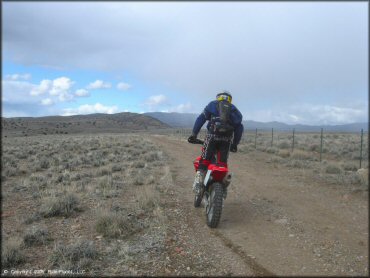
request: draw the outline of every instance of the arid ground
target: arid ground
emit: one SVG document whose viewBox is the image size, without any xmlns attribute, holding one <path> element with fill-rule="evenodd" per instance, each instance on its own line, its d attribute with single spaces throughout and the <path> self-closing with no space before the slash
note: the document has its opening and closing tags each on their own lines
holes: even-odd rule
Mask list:
<svg viewBox="0 0 370 278">
<path fill-rule="evenodd" d="M 353 162 L 335 163 L 336 156 L 321 162 L 301 150 L 291 153 L 283 148 L 256 150 L 246 143 L 239 146 L 239 152 L 230 154 L 229 165 L 233 178 L 224 207 L 219 228 L 209 229 L 205 221 L 204 207 L 194 209 L 192 187 L 194 172 L 192 162 L 200 152 L 200 146 L 188 144 L 185 139 L 171 136 L 140 133 L 142 134 L 68 134 L 2 138 L 2 274 L 25 270 L 61 271 L 92 275 L 166 275 L 269 276 L 274 275 L 367 276 L 369 271 L 368 212 L 368 163 L 359 171 Z"/>
</svg>

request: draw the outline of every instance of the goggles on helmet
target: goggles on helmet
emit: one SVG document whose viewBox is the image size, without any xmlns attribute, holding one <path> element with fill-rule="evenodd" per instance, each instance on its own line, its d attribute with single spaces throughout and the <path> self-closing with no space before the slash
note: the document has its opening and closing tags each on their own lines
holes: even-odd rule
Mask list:
<svg viewBox="0 0 370 278">
<path fill-rule="evenodd" d="M 229 102 L 230 104 L 232 99 L 230 95 L 226 94 L 220 94 L 216 96 L 216 99 L 219 101 L 225 100 Z"/>
</svg>

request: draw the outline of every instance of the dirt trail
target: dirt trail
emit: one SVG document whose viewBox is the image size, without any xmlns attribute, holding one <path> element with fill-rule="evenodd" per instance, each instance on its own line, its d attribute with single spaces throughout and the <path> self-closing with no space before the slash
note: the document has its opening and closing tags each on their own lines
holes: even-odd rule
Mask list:
<svg viewBox="0 0 370 278">
<path fill-rule="evenodd" d="M 183 140 L 173 139 L 162 136 L 152 136 L 153 141 L 161 145 L 170 158 L 170 165 L 176 187 L 175 190 L 189 225 L 202 234 L 200 242 L 205 235 L 216 239 L 223 245 L 215 244 L 214 251 L 226 255 L 218 262 L 228 268 L 227 261 L 235 261 L 233 274 L 258 275 L 368 275 L 368 191 L 354 190 L 342 187 L 335 187 L 318 183 L 312 171 L 303 169 L 291 169 L 275 163 L 269 163 L 269 154 L 258 152 L 246 154 L 230 153 L 229 166 L 234 175 L 219 227 L 215 229 L 209 229 L 205 223 L 204 208 L 193 208 L 193 195 L 191 188 L 194 175 L 192 162 L 200 151 L 200 145 L 192 145 Z M 194 237 L 195 233 L 188 236 Z"/>
</svg>

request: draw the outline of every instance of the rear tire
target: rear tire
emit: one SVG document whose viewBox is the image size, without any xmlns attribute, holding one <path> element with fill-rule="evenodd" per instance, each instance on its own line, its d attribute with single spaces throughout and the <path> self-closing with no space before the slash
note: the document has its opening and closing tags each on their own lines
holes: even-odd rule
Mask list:
<svg viewBox="0 0 370 278">
<path fill-rule="evenodd" d="M 216 228 L 218 225 L 221 217 L 223 202 L 223 189 L 222 184 L 218 183 L 214 183 L 211 187 L 211 190 L 209 195 L 208 204 L 206 209 L 207 225 L 212 228 Z"/>
</svg>

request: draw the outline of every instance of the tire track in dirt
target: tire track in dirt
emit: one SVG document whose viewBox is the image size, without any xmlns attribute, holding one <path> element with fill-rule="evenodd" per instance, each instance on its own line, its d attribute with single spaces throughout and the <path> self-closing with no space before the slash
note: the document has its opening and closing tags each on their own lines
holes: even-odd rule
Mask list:
<svg viewBox="0 0 370 278">
<path fill-rule="evenodd" d="M 221 239 L 226 247 L 230 248 L 232 251 L 239 255 L 242 259 L 252 270 L 256 276 L 276 276 L 276 275 L 258 263 L 256 261 L 253 257 L 249 255 L 244 251 L 243 251 L 241 247 L 235 244 L 228 238 L 221 233 L 216 230 L 212 230 L 211 233 L 215 235 Z"/>
<path fill-rule="evenodd" d="M 329 187 L 325 184 L 319 184 L 309 169 L 294 169 L 268 162 L 269 155 L 261 152 L 253 152 L 246 154 L 238 153 L 230 155 L 229 164 L 231 171 L 235 173 L 223 211 L 219 227 L 215 230 L 208 229 L 208 234 L 216 236 L 249 267 L 254 275 L 317 275 L 364 275 L 369 272 L 367 266 L 368 252 L 368 226 L 367 200 L 366 192 L 354 194 L 349 189 L 338 187 Z M 182 174 L 175 178 L 177 190 L 185 204 L 191 202 L 186 209 L 190 219 L 205 224 L 204 210 L 195 209 L 192 205 L 193 195 L 191 189 L 194 173 L 192 162 L 200 153 L 199 146 L 190 145 L 186 141 L 162 136 L 154 136 L 153 138 L 171 158 L 171 169 Z M 274 269 L 273 273 L 268 269 Z M 195 220 L 194 214 L 198 216 Z"/>
<path fill-rule="evenodd" d="M 184 142 L 179 146 L 179 141 L 165 140 L 160 140 L 161 137 L 157 136 L 153 138 L 158 144 L 163 146 L 164 149 L 173 160 L 173 164 L 171 165 L 171 169 L 174 173 L 174 179 L 176 182 L 177 190 L 181 191 L 180 195 L 185 203 L 193 200 L 193 196 L 190 189 L 194 173 L 192 172 L 188 172 L 191 167 L 184 168 L 182 163 L 176 159 L 176 153 L 174 153 L 174 149 L 181 151 L 182 145 Z M 250 273 L 246 273 L 243 275 L 249 275 L 253 272 L 253 276 L 274 276 L 276 275 L 258 263 L 253 256 L 249 255 L 231 240 L 227 237 L 215 229 L 205 228 L 209 230 L 210 235 L 217 237 L 222 243 L 226 247 L 241 259 L 242 262 L 250 269 Z M 199 225 L 205 226 L 204 208 L 196 209 L 189 206 L 189 210 L 187 212 L 188 225 L 192 227 L 195 231 L 200 229 Z M 189 162 L 187 164 L 191 165 L 193 160 L 197 154 L 197 148 L 194 148 L 194 151 L 186 152 L 186 158 L 182 157 L 183 160 Z M 184 171 L 183 173 L 177 173 L 180 169 Z M 198 216 L 194 221 L 194 214 Z M 193 145 L 188 146 L 193 148 Z M 203 225 L 199 223 L 204 223 Z M 192 221 L 188 220 L 192 219 Z"/>
</svg>

